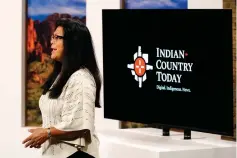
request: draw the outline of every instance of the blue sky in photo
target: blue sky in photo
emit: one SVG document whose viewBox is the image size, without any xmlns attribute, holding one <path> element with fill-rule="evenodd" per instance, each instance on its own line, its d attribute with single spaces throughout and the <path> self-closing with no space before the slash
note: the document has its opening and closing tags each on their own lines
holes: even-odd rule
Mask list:
<svg viewBox="0 0 237 158">
<path fill-rule="evenodd" d="M 34 20 L 38 20 L 42 21 L 43 20 L 49 15 L 55 13 L 67 13 L 72 15 L 73 16 L 77 16 L 81 17 L 86 15 L 86 0 L 28 0 L 28 17 L 32 18 Z"/>
<path fill-rule="evenodd" d="M 127 9 L 187 9 L 188 7 L 188 0 L 125 0 L 125 4 Z"/>
</svg>

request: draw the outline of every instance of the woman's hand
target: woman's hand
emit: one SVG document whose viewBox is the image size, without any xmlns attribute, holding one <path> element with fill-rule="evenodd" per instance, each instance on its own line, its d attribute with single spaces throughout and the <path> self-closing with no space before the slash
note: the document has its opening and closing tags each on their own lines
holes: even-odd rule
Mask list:
<svg viewBox="0 0 237 158">
<path fill-rule="evenodd" d="M 47 129 L 43 128 L 37 128 L 35 129 L 29 129 L 28 131 L 33 134 L 30 135 L 30 136 L 25 139 L 22 143 L 26 145 L 25 146 L 26 148 L 30 146 L 30 148 L 35 147 L 35 148 L 39 148 L 41 147 L 41 143 L 42 145 L 48 138 L 48 136 Z"/>
</svg>

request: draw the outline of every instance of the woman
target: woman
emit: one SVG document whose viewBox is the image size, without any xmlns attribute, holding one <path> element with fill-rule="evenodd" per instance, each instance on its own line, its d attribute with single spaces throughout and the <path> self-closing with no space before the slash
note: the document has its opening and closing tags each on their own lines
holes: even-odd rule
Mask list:
<svg viewBox="0 0 237 158">
<path fill-rule="evenodd" d="M 86 26 L 80 21 L 72 19 L 61 19 L 56 22 L 56 29 L 51 39 L 51 45 L 52 51 L 51 58 L 55 60 L 54 70 L 43 87 L 44 89 L 43 93 L 39 101 L 40 110 L 41 110 L 43 123 L 42 128 L 32 129 L 29 130 L 32 134 L 23 141 L 26 147 L 42 148 L 42 157 L 50 157 L 64 158 L 69 156 L 76 152 L 76 148 L 67 144 L 67 142 L 81 146 L 83 151 L 97 158 L 99 157 L 98 150 L 99 141 L 96 136 L 94 122 L 95 116 L 95 107 L 100 107 L 99 103 L 101 83 L 99 70 L 97 65 L 90 33 Z"/>
</svg>

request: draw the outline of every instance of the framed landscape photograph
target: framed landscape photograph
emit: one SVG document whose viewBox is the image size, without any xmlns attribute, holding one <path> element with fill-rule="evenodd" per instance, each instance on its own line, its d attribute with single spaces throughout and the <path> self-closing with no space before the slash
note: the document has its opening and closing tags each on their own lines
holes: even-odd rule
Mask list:
<svg viewBox="0 0 237 158">
<path fill-rule="evenodd" d="M 37 126 L 41 125 L 42 121 L 41 117 L 41 113 L 39 109 L 39 99 L 42 93 L 42 86 L 45 82 L 53 69 L 53 62 L 50 57 L 51 51 L 50 44 L 51 36 L 55 29 L 55 21 L 62 17 L 71 17 L 77 19 L 79 19 L 85 23 L 86 23 L 86 0 L 30 0 L 26 0 L 25 5 L 25 31 L 25 63 L 26 67 L 25 72 L 25 98 L 24 107 L 25 117 L 24 126 Z"/>
<path fill-rule="evenodd" d="M 188 0 L 121 0 L 121 8 L 124 9 L 187 9 L 188 7 Z"/>
</svg>

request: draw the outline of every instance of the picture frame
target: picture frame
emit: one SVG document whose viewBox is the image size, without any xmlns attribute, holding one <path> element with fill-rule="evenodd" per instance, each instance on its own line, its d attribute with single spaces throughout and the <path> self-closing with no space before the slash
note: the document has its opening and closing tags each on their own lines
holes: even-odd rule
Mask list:
<svg viewBox="0 0 237 158">
<path fill-rule="evenodd" d="M 63 17 L 66 18 L 72 18 L 80 20 L 86 24 L 86 0 L 68 1 L 56 0 L 52 1 L 40 0 L 25 0 L 23 7 L 25 11 L 23 17 L 23 25 L 24 29 L 23 32 L 24 40 L 23 38 L 24 51 L 23 49 L 24 57 L 23 62 L 24 72 L 23 79 L 24 83 L 24 88 L 23 92 L 24 96 L 23 103 L 23 118 L 23 126 L 40 126 L 42 123 L 42 118 L 39 106 L 39 100 L 43 90 L 42 87 L 53 70 L 53 61 L 50 56 L 51 54 L 51 50 L 50 46 L 51 36 L 56 28 L 55 29 L 55 24 L 56 20 Z"/>
<path fill-rule="evenodd" d="M 157 1 L 153 0 L 121 0 L 120 5 L 122 10 L 123 9 L 187 9 L 188 7 L 188 0 L 156 0 Z"/>
</svg>

